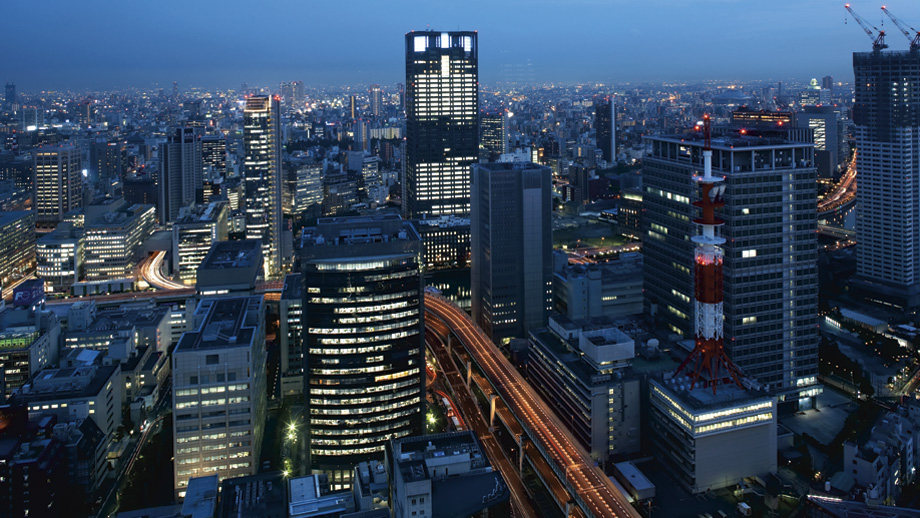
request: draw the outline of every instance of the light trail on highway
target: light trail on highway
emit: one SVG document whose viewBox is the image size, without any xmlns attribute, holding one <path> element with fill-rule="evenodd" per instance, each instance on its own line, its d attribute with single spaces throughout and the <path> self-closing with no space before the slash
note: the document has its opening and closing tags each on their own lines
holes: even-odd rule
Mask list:
<svg viewBox="0 0 920 518">
<path fill-rule="evenodd" d="M 824 213 L 830 212 L 853 201 L 856 197 L 857 187 L 856 176 L 857 178 L 856 161 L 857 154 L 855 151 L 853 156 L 847 167 L 847 171 L 842 175 L 840 180 L 832 191 L 818 203 L 818 213 Z"/>
<path fill-rule="evenodd" d="M 471 355 L 513 412 L 534 435 L 530 438 L 540 444 L 557 467 L 564 472 L 564 482 L 572 488 L 588 513 L 595 517 L 639 517 L 640 515 L 600 469 L 594 463 L 556 416 L 497 348 L 472 321 L 466 313 L 450 302 L 432 293 L 425 293 L 425 309 L 435 317 L 443 321 L 464 344 Z"/>
<path fill-rule="evenodd" d="M 165 277 L 162 273 L 161 268 L 166 255 L 166 251 L 156 251 L 139 264 L 139 272 L 142 278 L 150 285 L 162 290 L 181 290 L 190 288 L 183 284 L 175 282 Z"/>
</svg>

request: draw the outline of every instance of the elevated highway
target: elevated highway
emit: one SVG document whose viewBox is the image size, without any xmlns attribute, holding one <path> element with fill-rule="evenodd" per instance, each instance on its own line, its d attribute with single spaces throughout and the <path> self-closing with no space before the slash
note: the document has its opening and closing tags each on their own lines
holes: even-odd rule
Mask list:
<svg viewBox="0 0 920 518">
<path fill-rule="evenodd" d="M 623 517 L 640 517 L 639 513 L 633 508 L 624 494 L 620 492 L 578 443 L 554 413 L 497 348 L 459 307 L 436 294 L 425 293 L 426 324 L 442 330 L 446 327 L 449 334 L 456 338 L 486 379 L 480 382 L 488 384 L 510 413 L 509 421 L 515 421 L 522 434 L 531 444 L 524 443 L 522 449 L 525 453 L 529 450 L 539 454 L 566 494 L 559 494 L 553 490 L 553 483 L 547 485 L 556 500 L 571 498 L 577 508 L 572 510 L 573 514 L 582 514 L 590 518 Z M 473 375 L 469 365 L 467 370 L 468 386 Z M 496 414 L 496 401 L 492 400 L 492 412 Z M 549 475 L 539 473 L 539 466 L 535 466 L 542 479 Z"/>
</svg>

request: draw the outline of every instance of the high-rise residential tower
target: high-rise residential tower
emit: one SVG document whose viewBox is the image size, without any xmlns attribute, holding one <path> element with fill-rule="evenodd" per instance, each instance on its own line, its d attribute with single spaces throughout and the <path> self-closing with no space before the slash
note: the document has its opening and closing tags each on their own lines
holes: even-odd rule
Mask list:
<svg viewBox="0 0 920 518">
<path fill-rule="evenodd" d="M 813 144 L 784 138 L 784 131 L 720 129 L 712 130 L 712 174 L 725 178 L 725 206 L 719 214 L 726 221 L 721 233 L 724 238 L 724 333 L 726 350 L 743 371 L 791 405 L 810 406 L 816 393 L 818 331 L 817 326 L 817 297 L 816 176 Z M 649 137 L 650 155 L 644 159 L 643 230 L 644 280 L 647 310 L 656 320 L 672 331 L 690 339 L 694 332 L 694 245 L 690 238 L 696 234 L 691 203 L 700 197 L 694 177 L 703 169 L 703 135 Z"/>
<path fill-rule="evenodd" d="M 470 209 L 470 166 L 478 160 L 479 151 L 478 82 L 478 58 L 477 33 L 472 31 L 452 32 L 418 31 L 406 34 L 406 161 L 403 203 L 404 216 L 408 219 L 425 219 L 451 215 L 468 217 Z"/>
<path fill-rule="evenodd" d="M 380 85 L 375 84 L 370 87 L 370 110 L 371 114 L 375 117 L 380 117 L 382 114 L 382 93 Z"/>
<path fill-rule="evenodd" d="M 596 142 L 597 147 L 602 151 L 603 159 L 610 164 L 616 160 L 616 114 L 615 97 L 611 96 L 606 96 L 601 99 L 597 100 L 595 104 L 595 120 Z"/>
<path fill-rule="evenodd" d="M 158 216 L 162 225 L 175 220 L 181 208 L 194 204 L 196 197 L 196 190 L 202 188 L 202 144 L 200 131 L 196 127 L 187 126 L 176 128 L 165 143 L 160 144 L 159 153 L 160 159 Z"/>
<path fill-rule="evenodd" d="M 873 297 L 884 297 L 888 303 L 904 306 L 920 306 L 920 162 L 917 158 L 920 153 L 920 112 L 916 108 L 920 103 L 920 90 L 912 86 L 920 83 L 920 53 L 913 51 L 888 52 L 874 51 L 853 54 L 855 99 L 853 111 L 857 157 L 858 182 L 856 230 L 857 234 L 857 274 Z"/>
<path fill-rule="evenodd" d="M 472 314 L 474 320 L 495 342 L 514 337 L 525 337 L 527 332 L 544 326 L 549 312 L 552 308 L 552 174 L 550 168 L 530 163 L 484 163 L 474 165 L 472 175 L 471 266 Z"/>
<path fill-rule="evenodd" d="M 267 278 L 277 278 L 281 271 L 281 173 L 280 97 L 253 96 L 246 99 L 244 114 L 244 170 L 245 192 L 246 234 L 247 239 L 261 239 L 265 261 L 265 274 Z"/>
<path fill-rule="evenodd" d="M 421 273 L 421 242 L 414 227 L 394 214 L 369 216 L 319 219 L 316 227 L 305 229 L 300 262 L 303 268 L 303 331 L 305 416 L 309 416 L 308 435 L 311 470 L 327 473 L 334 488 L 348 487 L 355 464 L 382 455 L 387 440 L 422 433 L 425 398 L 425 382 L 423 328 L 423 283 Z"/>
<path fill-rule="evenodd" d="M 53 225 L 63 220 L 64 213 L 83 207 L 83 179 L 82 174 L 80 152 L 72 146 L 48 146 L 37 150 L 34 154 L 36 219 L 38 224 Z"/>
</svg>

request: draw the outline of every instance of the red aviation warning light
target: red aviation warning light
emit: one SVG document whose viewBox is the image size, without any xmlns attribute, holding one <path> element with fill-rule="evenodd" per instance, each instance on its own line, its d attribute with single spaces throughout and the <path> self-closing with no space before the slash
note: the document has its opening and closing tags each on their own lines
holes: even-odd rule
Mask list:
<svg viewBox="0 0 920 518">
<path fill-rule="evenodd" d="M 720 247 L 726 239 L 716 234 L 716 228 L 723 225 L 724 221 L 716 216 L 715 211 L 725 205 L 723 198 L 726 186 L 723 178 L 712 176 L 711 120 L 708 114 L 703 119 L 704 143 L 703 155 L 704 171 L 702 176 L 694 176 L 694 180 L 700 185 L 701 197 L 693 205 L 700 208 L 700 216 L 693 220 L 699 226 L 702 232 L 691 239 L 697 244 L 694 259 L 695 289 L 695 348 L 675 371 L 675 376 L 687 367 L 687 376 L 692 379 L 691 389 L 699 382 L 705 386 L 710 386 L 715 394 L 718 383 L 735 383 L 741 386 L 741 371 L 728 357 L 724 349 L 723 318 L 723 252 Z"/>
</svg>

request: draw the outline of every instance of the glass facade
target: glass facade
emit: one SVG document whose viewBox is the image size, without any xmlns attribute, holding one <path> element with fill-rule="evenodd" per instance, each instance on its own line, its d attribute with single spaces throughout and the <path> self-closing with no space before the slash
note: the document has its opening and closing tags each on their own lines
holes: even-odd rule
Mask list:
<svg viewBox="0 0 920 518">
<path fill-rule="evenodd" d="M 312 469 L 330 473 L 347 472 L 357 463 L 382 454 L 388 439 L 421 433 L 424 404 L 424 355 L 422 325 L 423 299 L 419 239 L 413 228 L 397 219 L 367 218 L 370 228 L 358 218 L 322 218 L 317 228 L 305 230 L 314 242 L 305 248 L 303 259 L 303 301 L 305 396 L 309 424 L 310 462 Z M 338 245 L 315 236 L 350 235 L 336 239 Z M 336 480 L 333 475 L 333 485 L 347 485 L 349 480 Z M 345 226 L 322 228 L 340 223 Z"/>
<path fill-rule="evenodd" d="M 470 209 L 470 167 L 479 157 L 478 65 L 477 34 L 473 32 L 411 32 L 406 35 L 407 133 L 406 165 L 403 198 L 404 214 L 408 220 L 447 215 L 468 216 Z"/>
<path fill-rule="evenodd" d="M 777 138 L 732 136 L 731 132 L 724 137 L 713 137 L 713 172 L 726 177 L 726 206 L 718 215 L 725 220 L 724 307 L 725 342 L 730 358 L 748 374 L 777 393 L 798 393 L 802 388 L 801 380 L 813 380 L 817 373 L 817 295 L 816 174 L 812 144 Z M 649 138 L 651 153 L 644 161 L 643 184 L 643 247 L 647 309 L 660 324 L 685 337 L 692 337 L 694 320 L 692 267 L 694 244 L 688 239 L 697 233 L 692 220 L 697 211 L 690 203 L 699 196 L 692 176 L 702 170 L 703 138 L 693 140 L 668 137 Z"/>
</svg>

